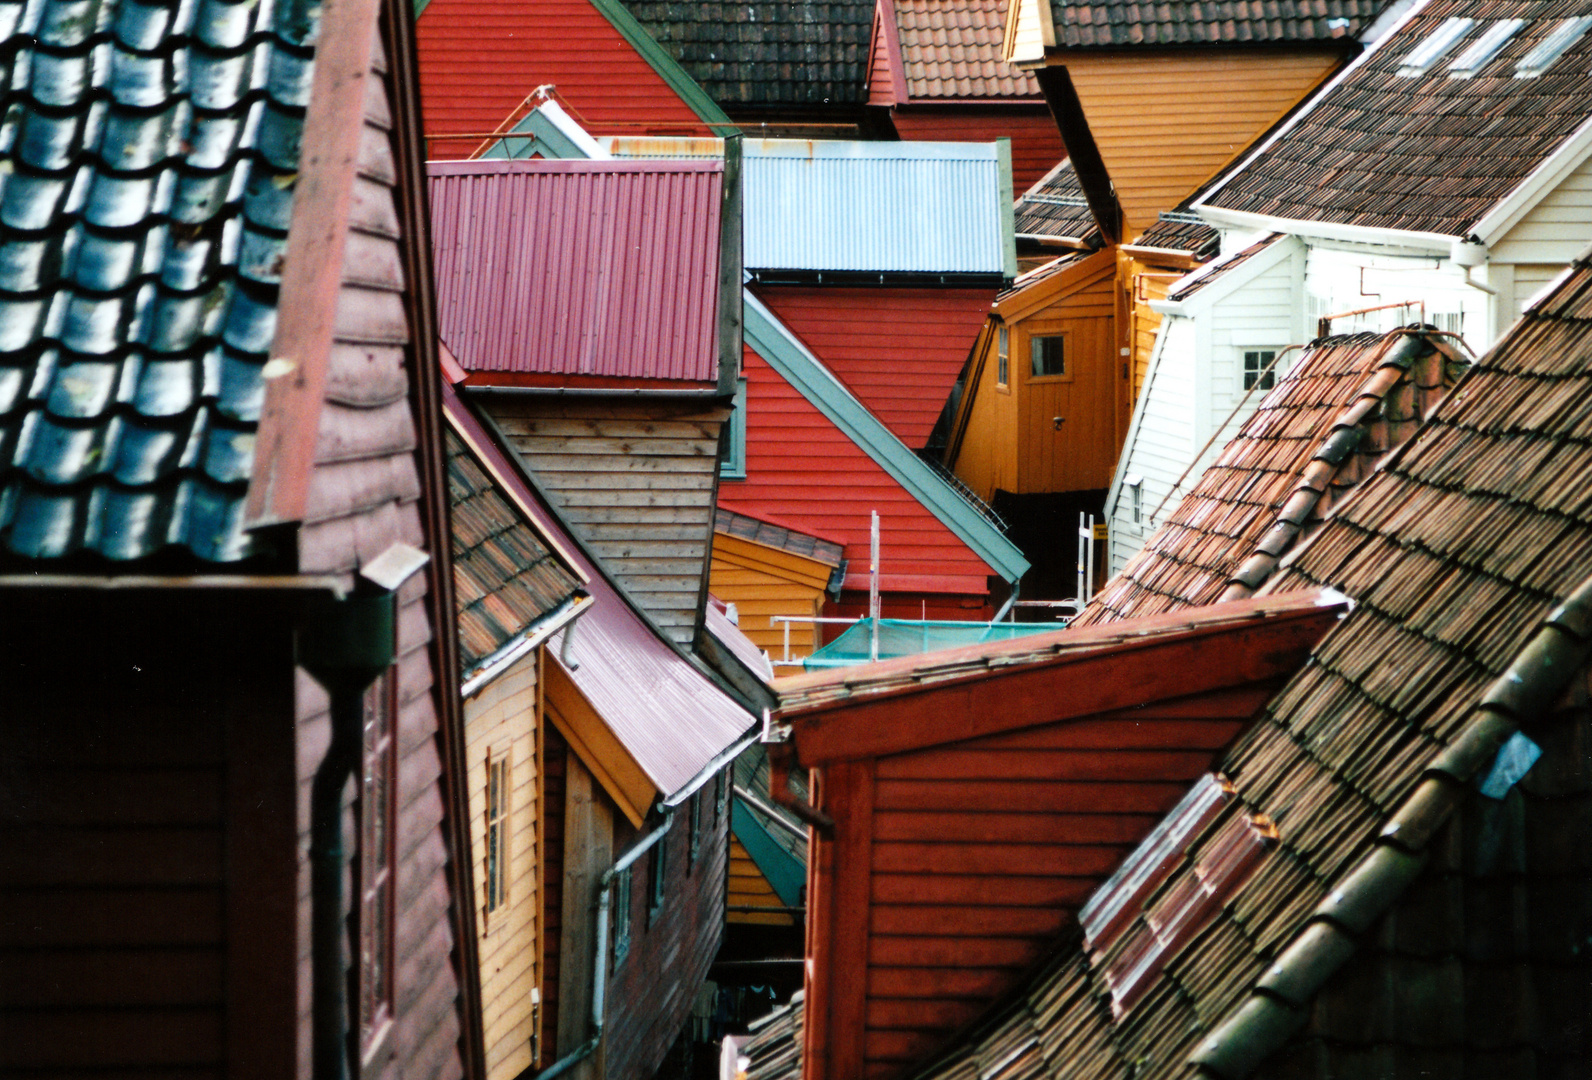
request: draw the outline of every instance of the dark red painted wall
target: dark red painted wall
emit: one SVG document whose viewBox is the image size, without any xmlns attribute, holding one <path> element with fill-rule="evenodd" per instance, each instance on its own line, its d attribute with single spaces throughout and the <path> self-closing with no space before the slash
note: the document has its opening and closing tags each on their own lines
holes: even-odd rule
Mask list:
<svg viewBox="0 0 1592 1080">
<path fill-rule="evenodd" d="M 491 132 L 516 111 L 538 85 L 553 84 L 570 114 L 593 135 L 709 134 L 696 115 L 588 0 L 431 0 L 418 20 L 417 29 L 424 127 L 431 159 L 468 157 L 482 139 L 448 139 L 448 135 Z"/>
</svg>

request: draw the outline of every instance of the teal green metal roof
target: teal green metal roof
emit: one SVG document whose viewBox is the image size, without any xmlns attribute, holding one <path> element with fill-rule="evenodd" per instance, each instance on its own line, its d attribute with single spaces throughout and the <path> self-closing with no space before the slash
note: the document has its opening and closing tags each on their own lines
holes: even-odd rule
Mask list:
<svg viewBox="0 0 1592 1080">
<path fill-rule="evenodd" d="M 997 623 L 934 620 L 912 620 L 881 618 L 879 624 L 878 660 L 912 656 L 995 641 L 1007 641 L 1039 634 L 1053 633 L 1062 626 L 1055 623 Z M 869 662 L 872 651 L 872 619 L 864 617 L 831 642 L 804 658 L 803 663 L 807 671 L 847 667 Z"/>
</svg>

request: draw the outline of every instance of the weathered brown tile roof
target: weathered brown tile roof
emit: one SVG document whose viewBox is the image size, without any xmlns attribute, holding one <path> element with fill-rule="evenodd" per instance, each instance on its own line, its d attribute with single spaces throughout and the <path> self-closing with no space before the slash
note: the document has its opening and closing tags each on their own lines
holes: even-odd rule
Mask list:
<svg viewBox="0 0 1592 1080">
<path fill-rule="evenodd" d="M 1592 14 L 1586 0 L 1433 0 L 1299 117 L 1280 136 L 1203 202 L 1211 206 L 1293 219 L 1463 236 L 1570 137 L 1592 112 L 1592 35 L 1584 35 L 1538 78 L 1516 78 L 1515 64 L 1567 17 Z M 1451 77 L 1447 66 L 1490 27 L 1509 17 L 1528 20 L 1502 51 L 1471 78 Z M 1424 74 L 1406 77 L 1397 74 L 1410 52 L 1452 16 L 1477 20 L 1462 39 Z"/>
<path fill-rule="evenodd" d="M 1437 937 L 1424 863 L 1453 864 L 1442 845 L 1470 841 L 1461 830 L 1437 831 L 1518 724 L 1548 717 L 1573 676 L 1584 685 L 1592 633 L 1592 263 L 1581 260 L 1570 277 L 1525 316 L 1440 404 L 1415 437 L 1364 482 L 1269 588 L 1274 591 L 1331 586 L 1357 604 L 1221 761 L 1232 798 L 1184 844 L 1159 883 L 1144 887 L 1124 928 L 1089 945 L 1073 938 L 1005 1009 L 925 1074 L 936 1078 L 1031 1075 L 1031 1069 L 989 1071 L 1003 1047 L 1018 1046 L 1049 1074 L 1070 1077 L 1246 1076 L 1308 1021 L 1323 982 L 1353 954 L 1358 940 L 1416 939 L 1405 927 L 1378 920 L 1409 887 L 1408 920 Z M 1542 994 L 1499 966 L 1470 984 L 1405 982 L 1408 1012 L 1442 1021 L 1452 1041 L 1438 1044 L 1460 1075 L 1490 1059 L 1488 1040 L 1502 1024 L 1469 1021 L 1482 1010 L 1508 1010 L 1516 1027 L 1508 1036 L 1535 1075 L 1569 1075 L 1586 1064 L 1582 1018 L 1562 1031 L 1566 1007 L 1584 1017 L 1590 957 L 1579 939 L 1546 934 L 1528 953 L 1545 986 L 1572 987 L 1572 1002 L 1533 1007 Z M 1528 889 L 1518 875 L 1495 878 L 1492 914 L 1476 913 L 1492 935 L 1510 934 L 1515 911 L 1529 905 L 1536 927 L 1554 910 L 1585 914 L 1584 896 L 1563 904 L 1553 893 L 1553 840 L 1514 853 L 1549 873 L 1547 896 Z M 1206 885 L 1224 842 L 1251 836 L 1249 866 L 1214 893 Z M 1157 968 L 1140 1000 L 1113 1015 L 1113 979 L 1138 960 Z M 1384 1020 L 1363 1033 L 1418 1052 L 1430 1029 Z M 1585 799 L 1547 817 L 1580 838 Z M 1184 933 L 1165 921 L 1158 939 L 1144 912 L 1195 920 Z M 1484 809 L 1483 818 L 1519 836 L 1507 810 Z M 1486 960 L 1486 938 L 1465 942 L 1467 959 Z M 1567 754 L 1570 769 L 1585 771 L 1584 749 Z M 1575 707 L 1585 720 L 1584 686 Z"/>
<path fill-rule="evenodd" d="M 707 3 L 700 0 L 625 0 L 625 6 L 648 32 L 722 107 L 751 106 L 854 104 L 862 102 L 874 5 L 873 0 L 779 0 L 775 2 L 737 4 Z"/>
<path fill-rule="evenodd" d="M 1051 258 L 1030 269 L 1023 272 L 1006 288 L 997 294 L 997 306 L 1021 293 L 1029 287 L 1063 272 L 1091 256 L 1092 252 L 1070 252 Z"/>
<path fill-rule="evenodd" d="M 1240 0 L 1175 0 L 1159 3 L 1140 3 L 1135 0 L 1099 0 L 1093 3 L 1052 3 L 1056 42 L 1063 47 L 1108 47 L 1212 44 L 1235 45 L 1273 43 L 1325 42 L 1358 35 L 1387 4 L 1382 0 L 1287 0 L 1263 4 Z"/>
<path fill-rule="evenodd" d="M 1070 160 L 1063 160 L 1018 199 L 1015 210 L 1015 231 L 1020 236 L 1061 237 L 1086 240 L 1098 237 L 1098 228 Z"/>
<path fill-rule="evenodd" d="M 910 98 L 968 99 L 973 98 L 1041 99 L 1038 85 L 1033 76 L 1001 61 L 1008 0 L 895 0 L 894 6 L 907 88 Z"/>
<path fill-rule="evenodd" d="M 447 432 L 447 463 L 451 508 L 454 581 L 462 669 L 466 678 L 493 654 L 525 633 L 535 622 L 558 609 L 581 590 L 581 580 L 557 558 L 526 519 L 499 490 L 462 441 L 451 430 Z"/>
<path fill-rule="evenodd" d="M 1247 247 L 1185 279 L 1176 285 L 1168 294 L 1167 300 L 1174 302 L 1186 300 L 1233 271 L 1283 238 L 1283 233 L 1272 233 L 1251 244 Z"/>
<path fill-rule="evenodd" d="M 1080 627 L 1253 595 L 1299 538 L 1313 535 L 1339 502 L 1390 452 L 1408 440 L 1432 407 L 1445 396 L 1464 367 L 1454 346 L 1438 335 L 1397 331 L 1382 335 L 1367 333 L 1321 339 L 1310 346 L 1280 381 L 1143 548 L 1072 623 Z"/>
<path fill-rule="evenodd" d="M 811 559 L 832 567 L 840 566 L 842 560 L 844 545 L 718 505 L 715 509 L 714 530 Z"/>
<path fill-rule="evenodd" d="M 1221 237 L 1219 231 L 1191 213 L 1162 211 L 1152 225 L 1134 241 L 1136 245 L 1174 251 L 1185 251 L 1202 260 L 1212 259 L 1219 253 Z"/>
</svg>

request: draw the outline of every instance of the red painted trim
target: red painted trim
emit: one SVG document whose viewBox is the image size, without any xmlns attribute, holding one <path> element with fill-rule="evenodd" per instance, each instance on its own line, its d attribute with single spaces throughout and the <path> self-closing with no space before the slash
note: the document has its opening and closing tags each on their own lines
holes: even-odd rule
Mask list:
<svg viewBox="0 0 1592 1080">
<path fill-rule="evenodd" d="M 717 381 L 685 380 L 623 376 L 601 376 L 540 372 L 517 372 L 496 370 L 464 372 L 463 384 L 467 386 L 494 387 L 513 387 L 622 390 L 633 390 L 640 394 L 650 390 L 701 390 L 705 392 L 717 391 Z"/>
<path fill-rule="evenodd" d="M 364 98 L 371 65 L 379 0 L 328 0 L 324 7 L 303 139 L 278 305 L 278 323 L 271 351 L 271 364 L 292 366 L 267 382 L 245 512 L 245 528 L 302 520 L 305 510 L 339 298 L 349 214 L 364 125 Z"/>
<path fill-rule="evenodd" d="M 901 53 L 899 23 L 898 23 L 893 0 L 879 0 L 880 23 L 892 79 L 892 92 L 897 104 L 909 101 L 909 95 L 904 72 L 904 61 Z"/>
<path fill-rule="evenodd" d="M 561 173 L 584 174 L 638 173 L 644 174 L 695 173 L 723 173 L 723 161 L 716 159 L 645 159 L 623 160 L 555 159 L 536 158 L 525 160 L 488 159 L 464 161 L 434 161 L 427 164 L 428 175 L 488 175 Z"/>
<path fill-rule="evenodd" d="M 880 574 L 880 587 L 882 591 L 958 595 L 974 594 L 987 592 L 987 578 L 973 576 Z M 870 586 L 868 570 L 864 567 L 856 572 L 848 573 L 843 582 L 843 589 L 866 592 Z"/>
</svg>

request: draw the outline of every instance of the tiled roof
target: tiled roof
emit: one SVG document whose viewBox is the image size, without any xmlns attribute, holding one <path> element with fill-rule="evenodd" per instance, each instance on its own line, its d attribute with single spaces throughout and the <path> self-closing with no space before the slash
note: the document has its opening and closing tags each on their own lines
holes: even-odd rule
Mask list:
<svg viewBox="0 0 1592 1080">
<path fill-rule="evenodd" d="M 1038 85 L 1033 76 L 1001 61 L 1008 0 L 895 0 L 894 4 L 906 84 L 910 98 L 1016 98 L 1041 99 Z"/>
<path fill-rule="evenodd" d="M 535 622 L 558 609 L 581 589 L 581 580 L 557 559 L 524 516 L 512 506 L 456 434 L 447 431 L 447 463 L 451 509 L 453 565 L 461 659 L 466 678 L 482 662 L 526 632 Z"/>
<path fill-rule="evenodd" d="M 1037 236 L 1085 239 L 1097 237 L 1098 229 L 1070 160 L 1061 162 L 1017 200 L 1015 211 L 1015 232 L 1022 236 Z"/>
<path fill-rule="evenodd" d="M 1499 1048 L 1516 1052 L 1510 1075 L 1572 1075 L 1586 1063 L 1582 1025 L 1589 961 L 1578 937 L 1519 937 L 1525 926 L 1545 927 L 1556 910 L 1584 927 L 1585 899 L 1563 897 L 1567 874 L 1552 845 L 1586 841 L 1582 796 L 1521 819 L 1521 802 L 1464 807 L 1460 828 L 1438 829 L 1522 720 L 1550 743 L 1563 741 L 1547 718 L 1572 677 L 1583 680 L 1592 634 L 1592 522 L 1586 477 L 1592 474 L 1592 264 L 1582 260 L 1570 278 L 1525 316 L 1437 408 L 1414 439 L 1366 480 L 1270 587 L 1275 591 L 1332 586 L 1354 598 L 1356 605 L 1219 764 L 1234 797 L 1189 838 L 1165 876 L 1141 892 L 1123 929 L 1084 946 L 1075 937 L 1014 1002 L 927 1074 L 944 1078 L 977 1076 L 1005 1052 L 1023 1060 L 1001 1077 L 1048 1073 L 1073 1077 L 1245 1076 L 1305 1023 L 1309 1038 L 1353 1024 L 1355 1016 L 1323 1016 L 1315 994 L 1363 941 L 1398 947 L 1447 939 L 1470 968 L 1406 965 L 1403 1016 L 1372 1016 L 1354 1040 L 1382 1042 L 1376 1061 L 1442 1053 L 1442 1075 L 1476 1075 Z M 1476 935 L 1455 942 L 1441 876 L 1420 873 L 1426 860 L 1447 871 L 1462 850 L 1466 869 L 1492 876 L 1488 889 L 1503 905 L 1466 913 Z M 1218 842 L 1248 828 L 1261 849 L 1218 896 L 1196 877 L 1195 866 L 1211 869 Z M 1113 1014 L 1113 982 L 1130 950 L 1155 968 L 1139 1001 Z M 1585 780 L 1584 751 L 1561 746 L 1565 756 L 1538 780 L 1550 794 L 1565 770 Z M 1306 1053 L 1292 1058 L 1290 1076 L 1322 1075 Z M 1386 999 L 1362 980 L 1356 1006 L 1363 1011 Z M 1333 992 L 1355 1001 L 1356 959 Z M 1378 919 L 1413 884 L 1395 925 Z M 1522 838 L 1528 821 L 1545 829 L 1539 841 Z M 1157 940 L 1144 913 L 1157 913 L 1164 934 Z M 1167 927 L 1196 917 L 1187 934 Z"/>
<path fill-rule="evenodd" d="M 843 545 L 720 506 L 715 509 L 714 529 L 718 531 L 814 560 L 832 567 L 839 566 L 842 560 Z"/>
<path fill-rule="evenodd" d="M 665 51 L 671 54 L 720 106 L 848 105 L 862 102 L 874 6 L 871 0 L 772 0 L 734 5 L 687 0 L 624 0 L 627 8 Z"/>
<path fill-rule="evenodd" d="M 1515 64 L 1567 17 L 1587 14 L 1592 8 L 1578 0 L 1433 0 L 1291 124 L 1271 145 L 1242 167 L 1204 203 L 1216 207 L 1293 219 L 1466 236 L 1480 219 L 1564 143 L 1592 113 L 1592 85 L 1585 75 L 1592 62 L 1592 36 L 1583 35 L 1538 78 L 1516 78 Z M 1451 77 L 1447 66 L 1491 27 L 1508 17 L 1527 20 L 1497 55 L 1472 77 Z M 1451 17 L 1471 18 L 1477 23 L 1426 73 L 1405 77 L 1398 73 L 1410 53 Z"/>
<path fill-rule="evenodd" d="M 1464 367 L 1452 345 L 1441 337 L 1395 331 L 1385 335 L 1366 333 L 1318 340 L 1305 351 L 1149 541 L 1073 622 L 1076 627 L 1251 596 L 1295 543 L 1317 531 L 1343 497 L 1378 465 L 1385 454 L 1406 442 L 1429 410 L 1444 397 Z M 1258 546 L 1266 549 L 1252 562 Z"/>
<path fill-rule="evenodd" d="M 1227 257 L 1204 267 L 1173 285 L 1166 298 L 1171 302 L 1180 302 L 1186 300 L 1233 271 L 1283 238 L 1285 234 L 1271 233 Z"/>
<path fill-rule="evenodd" d="M 10 86 L 0 139 L 0 550 L 32 560 L 83 554 L 124 562 L 175 550 L 178 560 L 230 563 L 261 553 L 240 524 L 251 470 L 312 69 L 310 50 L 322 8 L 293 0 L 272 5 L 202 2 L 173 8 L 119 0 L 101 2 L 0 2 L 0 75 Z"/>
<path fill-rule="evenodd" d="M 1102 0 L 1092 3 L 1052 3 L 1056 42 L 1062 47 L 1100 47 L 1321 42 L 1358 35 L 1386 4 L 1384 0 L 1287 0 L 1265 5 L 1234 0 L 1218 0 L 1215 4 L 1198 0 L 1172 0 L 1166 3 L 1143 4 L 1133 0 Z"/>
<path fill-rule="evenodd" d="M 1220 232 L 1193 214 L 1162 211 L 1156 220 L 1134 243 L 1141 246 L 1176 251 L 1185 251 L 1201 259 L 1213 259 L 1220 251 Z"/>
</svg>

